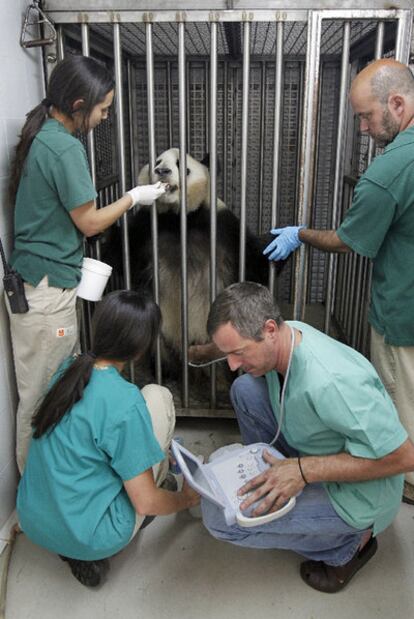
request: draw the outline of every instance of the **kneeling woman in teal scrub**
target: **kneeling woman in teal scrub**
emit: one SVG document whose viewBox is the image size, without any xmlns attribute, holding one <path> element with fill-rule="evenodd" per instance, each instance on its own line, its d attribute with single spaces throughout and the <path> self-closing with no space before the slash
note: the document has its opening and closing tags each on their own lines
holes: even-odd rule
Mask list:
<svg viewBox="0 0 414 619">
<path fill-rule="evenodd" d="M 33 437 L 26 466 L 18 490 L 17 507 L 20 525 L 24 533 L 35 543 L 59 555 L 68 562 L 75 577 L 85 586 L 97 586 L 108 567 L 108 558 L 126 546 L 145 521 L 145 516 L 166 515 L 194 506 L 200 501 L 198 495 L 186 484 L 180 493 L 163 489 L 168 471 L 168 449 L 174 430 L 175 416 L 172 396 L 166 388 L 156 385 L 148 385 L 141 390 L 120 376 L 126 362 L 141 358 L 150 351 L 159 330 L 160 314 L 158 306 L 143 294 L 131 291 L 116 291 L 104 297 L 95 310 L 92 351 L 70 359 L 63 363 L 52 381 L 52 386 L 33 418 Z"/>
</svg>

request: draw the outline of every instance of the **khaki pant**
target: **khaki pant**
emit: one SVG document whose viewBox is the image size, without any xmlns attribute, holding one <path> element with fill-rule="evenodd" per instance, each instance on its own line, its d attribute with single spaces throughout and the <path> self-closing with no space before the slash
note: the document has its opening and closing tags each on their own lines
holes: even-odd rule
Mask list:
<svg viewBox="0 0 414 619">
<path fill-rule="evenodd" d="M 407 432 L 410 438 L 414 443 L 414 346 L 408 347 L 402 347 L 389 345 L 384 342 L 384 337 L 377 332 L 371 326 L 371 361 L 376 369 L 386 389 L 393 401 L 398 412 L 400 420 Z M 406 473 L 406 481 L 414 486 L 414 472 Z"/>
<path fill-rule="evenodd" d="M 169 466 L 168 451 L 173 436 L 175 425 L 175 410 L 172 395 L 167 388 L 153 384 L 149 384 L 144 387 L 141 392 L 145 400 L 151 417 L 154 433 L 161 448 L 166 455 L 165 459 L 153 467 L 154 480 L 159 487 L 166 477 Z M 145 516 L 137 514 L 135 527 L 131 539 L 137 532 L 143 523 Z"/>
<path fill-rule="evenodd" d="M 23 314 L 12 314 L 6 296 L 6 305 L 9 316 L 15 370 L 19 400 L 16 423 L 16 455 L 18 468 L 21 474 L 24 468 L 32 432 L 31 419 L 47 388 L 49 382 L 53 374 L 64 359 L 78 351 L 78 331 L 76 311 L 76 289 L 49 288 L 47 276 L 35 287 L 25 283 L 25 291 L 30 310 Z"/>
</svg>

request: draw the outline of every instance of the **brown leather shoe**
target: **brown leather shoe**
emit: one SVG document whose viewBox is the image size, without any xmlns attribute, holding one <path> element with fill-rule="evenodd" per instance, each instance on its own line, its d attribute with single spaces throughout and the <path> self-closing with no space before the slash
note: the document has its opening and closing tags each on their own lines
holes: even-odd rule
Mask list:
<svg viewBox="0 0 414 619">
<path fill-rule="evenodd" d="M 403 494 L 402 501 L 407 504 L 414 505 L 414 485 L 409 483 L 410 482 L 405 481 L 404 484 Z"/>
<path fill-rule="evenodd" d="M 334 593 L 342 590 L 357 572 L 373 557 L 377 550 L 378 546 L 376 538 L 372 537 L 362 549 L 357 551 L 353 558 L 349 562 L 344 565 L 335 567 L 327 564 L 321 561 L 307 561 L 302 563 L 300 569 L 301 576 L 305 583 L 316 590 L 327 593 Z"/>
</svg>

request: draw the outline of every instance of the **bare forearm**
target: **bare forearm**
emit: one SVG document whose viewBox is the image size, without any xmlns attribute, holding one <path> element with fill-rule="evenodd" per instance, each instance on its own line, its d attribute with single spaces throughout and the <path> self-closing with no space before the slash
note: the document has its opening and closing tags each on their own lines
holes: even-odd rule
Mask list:
<svg viewBox="0 0 414 619">
<path fill-rule="evenodd" d="M 298 458 L 289 458 L 285 460 L 280 460 L 265 451 L 263 458 L 271 465 L 269 469 L 245 484 L 239 491 L 239 495 L 250 493 L 247 499 L 241 505 L 241 509 L 246 509 L 257 501 L 261 501 L 259 506 L 254 510 L 254 515 L 259 515 L 269 510 L 273 511 L 281 507 L 289 498 L 298 494 L 304 487 L 306 482 L 350 482 L 365 481 L 393 476 L 397 474 L 414 470 L 414 446 L 408 438 L 398 449 L 380 459 L 372 459 L 355 457 L 345 453 L 325 456 L 305 456 L 300 459 L 301 467 L 299 467 Z"/>
<path fill-rule="evenodd" d="M 151 499 L 147 500 L 144 507 L 144 511 L 136 509 L 136 511 L 142 515 L 167 515 L 190 508 L 199 502 L 190 497 L 183 492 L 173 492 L 157 488 L 152 495 Z"/>
<path fill-rule="evenodd" d="M 90 217 L 88 221 L 88 234 L 85 236 L 92 236 L 101 233 L 114 223 L 131 207 L 132 201 L 131 197 L 127 194 L 116 201 L 105 207 L 98 209 L 90 210 Z"/>
<path fill-rule="evenodd" d="M 338 252 L 343 253 L 351 251 L 351 249 L 341 241 L 335 230 L 318 230 L 303 228 L 299 231 L 299 238 L 301 241 L 321 250 L 331 252 Z"/>
<path fill-rule="evenodd" d="M 301 464 L 304 475 L 308 482 L 327 482 L 331 481 L 342 482 L 349 482 L 364 481 L 388 477 L 413 470 L 414 466 L 414 448 L 408 439 L 401 447 L 390 454 L 380 459 L 372 459 L 356 457 L 344 453 L 328 456 L 310 456 L 301 458 Z"/>
<path fill-rule="evenodd" d="M 198 504 L 200 496 L 185 484 L 180 492 L 173 492 L 157 487 L 154 482 L 151 469 L 133 479 L 123 482 L 130 500 L 133 505 L 136 512 L 140 515 L 168 515 L 188 508 Z"/>
</svg>

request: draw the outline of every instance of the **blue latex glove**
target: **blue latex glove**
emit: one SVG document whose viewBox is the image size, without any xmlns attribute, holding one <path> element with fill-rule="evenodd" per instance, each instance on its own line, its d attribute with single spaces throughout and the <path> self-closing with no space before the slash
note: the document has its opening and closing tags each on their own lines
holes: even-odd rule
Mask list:
<svg viewBox="0 0 414 619">
<path fill-rule="evenodd" d="M 299 230 L 306 226 L 288 226 L 288 227 L 272 229 L 270 232 L 277 237 L 264 249 L 263 254 L 268 256 L 268 259 L 276 261 L 285 259 L 303 243 L 299 238 Z"/>
</svg>

